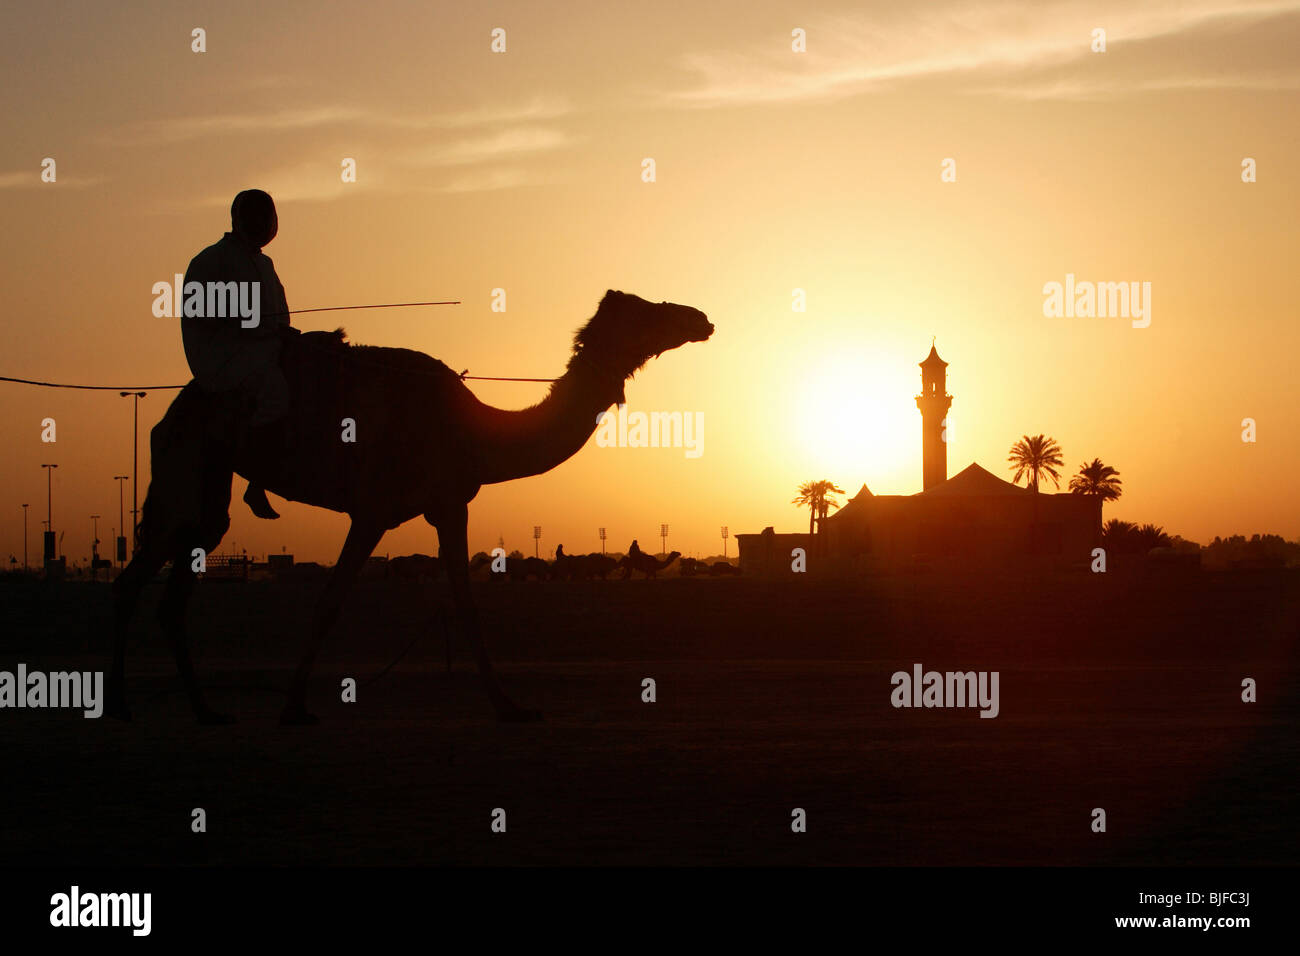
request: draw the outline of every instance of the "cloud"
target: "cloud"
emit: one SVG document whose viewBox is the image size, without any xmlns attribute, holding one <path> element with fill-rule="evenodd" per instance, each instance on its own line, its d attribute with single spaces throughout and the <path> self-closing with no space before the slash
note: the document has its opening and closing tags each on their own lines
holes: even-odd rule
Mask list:
<svg viewBox="0 0 1300 956">
<path fill-rule="evenodd" d="M 1271 69 L 1253 61 L 1251 43 L 1266 43 L 1265 31 L 1280 22 L 1293 27 L 1300 22 L 1300 2 L 1261 2 L 1257 0 L 1163 0 L 1148 4 L 1059 2 L 1048 5 L 951 3 L 943 7 L 892 8 L 888 19 L 830 18 L 806 24 L 808 53 L 791 53 L 788 36 L 746 52 L 727 51 L 687 54 L 679 64 L 696 82 L 666 95 L 669 105 L 703 108 L 831 100 L 890 88 L 904 82 L 956 79 L 990 95 L 1070 98 L 1181 88 L 1293 88 L 1299 73 L 1293 54 Z M 1091 30 L 1105 28 L 1111 56 L 1149 43 L 1153 54 L 1129 66 L 1122 81 L 1112 71 L 1089 68 Z M 1190 71 L 1174 40 L 1191 40 L 1219 61 Z M 1027 94 L 1016 81 L 1027 75 L 1036 79 Z M 1218 40 L 1218 48 L 1206 48 L 1206 39 Z M 1044 75 L 1067 71 L 1070 77 Z"/>
<path fill-rule="evenodd" d="M 486 127 L 556 119 L 573 112 L 566 101 L 551 97 L 536 97 L 531 102 L 516 106 L 488 106 L 439 114 L 407 114 L 338 105 L 297 107 L 257 112 L 240 112 L 198 117 L 174 117 L 128 124 L 111 131 L 103 139 L 111 144 L 160 145 L 254 133 L 267 134 L 313 130 L 350 129 L 409 131 Z"/>
<path fill-rule="evenodd" d="M 98 176 L 66 176 L 61 173 L 53 184 L 41 181 L 41 171 L 36 169 L 27 171 L 4 173 L 0 173 L 0 189 L 49 188 L 66 188 L 75 189 L 86 188 L 106 181 L 106 177 Z"/>
<path fill-rule="evenodd" d="M 463 193 L 491 191 L 519 187 L 536 181 L 524 170 L 516 168 L 497 168 L 466 173 L 438 187 L 434 191 L 445 193 Z"/>
<path fill-rule="evenodd" d="M 405 155 L 405 160 L 409 165 L 424 166 L 448 166 L 483 163 L 516 157 L 522 154 L 556 150 L 570 144 L 570 138 L 560 130 L 543 127 L 518 127 L 436 146 L 409 151 Z"/>
</svg>

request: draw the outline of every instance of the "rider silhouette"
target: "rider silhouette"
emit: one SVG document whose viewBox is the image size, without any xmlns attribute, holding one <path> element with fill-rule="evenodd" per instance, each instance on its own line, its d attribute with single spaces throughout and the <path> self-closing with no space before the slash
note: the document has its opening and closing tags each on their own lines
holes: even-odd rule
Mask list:
<svg viewBox="0 0 1300 956">
<path fill-rule="evenodd" d="M 203 283 L 258 283 L 260 320 L 247 328 L 239 315 L 181 317 L 184 350 L 197 387 L 206 392 L 239 394 L 251 402 L 253 409 L 244 434 L 245 448 L 260 459 L 275 460 L 283 450 L 290 390 L 278 364 L 283 336 L 290 327 L 287 300 L 271 259 L 261 251 L 278 233 L 278 219 L 272 197 L 260 189 L 240 191 L 231 206 L 231 229 L 219 241 L 203 250 L 190 262 L 184 281 Z M 251 481 L 243 497 L 256 516 L 271 519 L 280 517 L 269 504 L 265 489 Z"/>
</svg>

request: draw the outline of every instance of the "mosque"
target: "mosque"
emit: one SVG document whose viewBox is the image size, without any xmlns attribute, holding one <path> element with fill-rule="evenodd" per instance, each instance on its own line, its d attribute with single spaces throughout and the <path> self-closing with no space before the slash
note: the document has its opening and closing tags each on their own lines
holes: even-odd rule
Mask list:
<svg viewBox="0 0 1300 956">
<path fill-rule="evenodd" d="M 946 392 L 946 364 L 933 346 L 921 364 L 922 391 L 916 400 L 922 418 L 923 490 L 913 495 L 874 495 L 865 484 L 842 508 L 822 521 L 815 545 L 808 534 L 776 534 L 769 528 L 761 534 L 737 534 L 742 570 L 755 573 L 790 570 L 792 548 L 806 547 L 811 565 L 829 560 L 847 565 L 907 566 L 939 559 L 983 563 L 1026 558 L 1037 563 L 1085 564 L 1100 541 L 1102 500 L 1099 496 L 1038 492 L 1004 481 L 974 462 L 949 479 L 947 469 L 946 417 L 954 397 Z"/>
</svg>

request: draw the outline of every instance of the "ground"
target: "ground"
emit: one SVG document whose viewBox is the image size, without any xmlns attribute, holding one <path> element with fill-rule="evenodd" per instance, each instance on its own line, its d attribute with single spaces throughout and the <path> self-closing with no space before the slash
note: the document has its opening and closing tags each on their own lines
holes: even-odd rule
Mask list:
<svg viewBox="0 0 1300 956">
<path fill-rule="evenodd" d="M 281 727 L 276 720 L 319 581 L 201 582 L 190 615 L 200 671 L 214 705 L 240 718 L 232 728 L 194 725 L 152 613 L 161 587 L 150 587 L 128 658 L 135 721 L 86 720 L 67 712 L 0 710 L 5 779 L 0 795 L 0 864 L 1138 864 L 1298 864 L 1300 575 L 1294 572 L 1175 573 L 1137 570 L 1124 573 L 1025 571 L 956 574 L 934 570 L 855 581 L 718 579 L 475 584 L 489 643 L 508 694 L 547 718 L 537 726 L 496 724 L 456 634 L 450 674 L 438 608 L 445 605 L 445 585 L 375 580 L 360 583 L 318 665 L 309 703 L 323 719 L 319 727 Z M 0 669 L 107 669 L 108 585 L 70 582 L 48 586 L 10 577 L 0 582 Z M 890 675 L 920 662 L 927 669 L 1000 671 L 1001 714 L 982 720 L 974 710 L 892 708 Z M 360 683 L 357 703 L 339 701 L 344 676 Z M 1241 702 L 1244 677 L 1258 681 L 1258 703 Z M 791 833 L 791 810 L 807 810 L 807 833 Z M 190 832 L 194 807 L 207 810 L 207 833 Z M 506 809 L 507 833 L 491 833 L 491 812 Z M 645 677 L 657 681 L 657 703 L 640 700 Z M 1089 828 L 1096 807 L 1107 810 L 1106 833 Z"/>
</svg>

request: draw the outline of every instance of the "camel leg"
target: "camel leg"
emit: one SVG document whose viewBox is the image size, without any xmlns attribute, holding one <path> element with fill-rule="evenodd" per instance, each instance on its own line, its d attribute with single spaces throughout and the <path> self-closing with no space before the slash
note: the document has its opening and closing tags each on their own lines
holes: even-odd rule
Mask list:
<svg viewBox="0 0 1300 956">
<path fill-rule="evenodd" d="M 113 583 L 114 631 L 112 660 L 107 689 L 105 710 L 106 716 L 127 721 L 131 719 L 125 691 L 125 653 L 130 624 L 143 589 L 166 561 L 166 549 L 145 543 Z"/>
<path fill-rule="evenodd" d="M 463 504 L 438 515 L 426 515 L 426 519 L 437 527 L 440 553 L 447 571 L 453 599 L 472 648 L 483 685 L 488 697 L 500 720 L 514 722 L 536 721 L 542 719 L 539 711 L 520 708 L 512 702 L 501 689 L 493 670 L 482 637 L 476 608 L 473 602 L 468 572 L 467 507 Z"/>
<path fill-rule="evenodd" d="M 293 725 L 315 724 L 319 720 L 307 711 L 305 705 L 306 683 L 324 640 L 336 621 L 347 594 L 361 568 L 381 539 L 386 529 L 354 518 L 338 560 L 330 576 L 323 594 L 317 604 L 303 657 L 294 675 L 287 703 L 281 717 L 281 723 Z"/>
<path fill-rule="evenodd" d="M 159 618 L 173 652 L 179 675 L 188 697 L 196 719 L 200 724 L 221 725 L 234 723 L 234 717 L 213 711 L 207 706 L 195 675 L 184 629 L 185 610 L 191 597 L 196 580 L 192 567 L 191 550 L 183 549 L 173 558 L 172 567 L 159 608 Z"/>
</svg>

